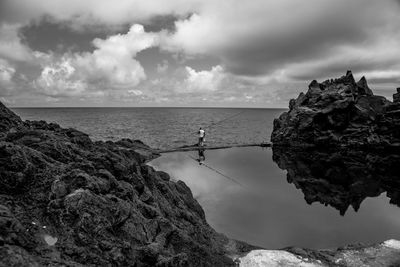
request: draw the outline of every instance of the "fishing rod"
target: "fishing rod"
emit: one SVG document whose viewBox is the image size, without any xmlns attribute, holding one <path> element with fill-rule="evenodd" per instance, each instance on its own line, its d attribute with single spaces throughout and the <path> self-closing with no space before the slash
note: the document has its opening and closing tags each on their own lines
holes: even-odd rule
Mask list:
<svg viewBox="0 0 400 267">
<path fill-rule="evenodd" d="M 244 186 L 236 180 L 234 178 L 227 176 L 229 175 L 223 174 L 223 173 L 204 163 L 201 163 L 201 165 L 202 165 L 213 171 L 222 176 L 226 178 L 235 183 L 244 188 Z M 198 160 L 190 155 L 187 156 L 189 157 L 197 162 L 198 162 Z"/>
<path fill-rule="evenodd" d="M 208 128 L 212 128 L 211 127 L 219 124 L 223 122 L 238 116 L 243 113 L 248 111 L 246 109 L 228 117 L 224 118 L 223 119 L 216 122 L 214 122 L 210 124 L 207 126 L 203 127 L 204 129 Z M 197 133 L 197 132 L 198 131 L 194 132 Z"/>
<path fill-rule="evenodd" d="M 247 111 L 248 110 L 243 110 L 230 116 L 222 119 L 216 122 L 214 122 L 205 127 L 204 128 L 204 129 L 208 128 L 209 129 L 214 126 L 222 123 L 228 120 L 238 116 Z M 199 131 L 196 131 L 192 132 L 188 132 L 185 136 L 184 134 L 184 139 L 185 139 L 193 134 L 199 133 L 197 132 Z"/>
<path fill-rule="evenodd" d="M 228 117 L 216 122 L 212 123 L 209 125 L 203 128 L 209 128 L 213 126 L 217 125 L 223 122 L 233 118 L 240 115 L 241 114 L 247 111 L 248 110 L 245 110 L 241 111 L 233 115 Z"/>
</svg>

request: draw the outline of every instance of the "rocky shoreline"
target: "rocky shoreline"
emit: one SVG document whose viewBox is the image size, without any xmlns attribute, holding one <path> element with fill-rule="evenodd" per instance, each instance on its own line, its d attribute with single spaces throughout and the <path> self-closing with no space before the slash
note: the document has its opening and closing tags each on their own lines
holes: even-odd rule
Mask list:
<svg viewBox="0 0 400 267">
<path fill-rule="evenodd" d="M 287 248 L 280 250 L 263 250 L 240 241 L 232 240 L 208 226 L 203 209 L 193 197 L 190 189 L 182 182 L 171 181 L 167 173 L 153 170 L 146 162 L 158 156 L 151 148 L 137 140 L 124 139 L 117 142 L 93 142 L 86 134 L 74 129 L 63 129 L 59 125 L 42 121 L 23 121 L 0 102 L 0 266 L 235 266 L 356 266 L 361 261 L 373 264 L 378 262 L 390 267 L 399 262 L 400 246 L 398 241 L 393 240 L 370 246 L 360 245 L 331 250 L 314 250 L 295 248 Z"/>
<path fill-rule="evenodd" d="M 376 96 L 368 86 L 365 76 L 356 82 L 350 70 L 344 76 L 319 83 L 315 80 L 311 82 L 306 93 L 300 93 L 297 99 L 291 99 L 289 105 L 289 111 L 282 114 L 279 118 L 274 120 L 274 126 L 271 140 L 274 146 L 318 146 L 325 147 L 334 146 L 359 148 L 363 147 L 372 148 L 400 148 L 400 88 L 396 88 L 398 92 L 393 95 L 393 103 L 382 96 Z"/>
<path fill-rule="evenodd" d="M 167 173 L 156 171 L 145 163 L 156 156 L 149 147 L 140 142 L 126 139 L 115 142 L 93 142 L 85 133 L 72 129 L 63 129 L 59 125 L 42 121 L 23 121 L 0 102 L 0 266 L 7 266 L 230 266 L 234 265 L 232 257 L 255 248 L 244 243 L 232 240 L 214 231 L 206 221 L 204 211 L 193 197 L 190 189 L 181 181 L 173 182 Z"/>
<path fill-rule="evenodd" d="M 273 151 L 273 159 L 281 169 L 286 170 L 288 182 L 293 184 L 304 193 L 305 201 L 309 204 L 316 202 L 334 207 L 343 216 L 350 206 L 357 211 L 364 199 L 386 193 L 392 204 L 399 206 L 400 185 L 398 180 L 400 157 L 400 87 L 393 96 L 393 103 L 382 96 L 376 96 L 369 87 L 365 76 L 356 82 L 350 70 L 344 76 L 319 83 L 315 80 L 311 82 L 306 93 L 302 93 L 295 99 L 289 101 L 289 111 L 283 113 L 274 122 L 271 138 Z M 264 251 L 257 255 L 253 255 L 253 259 L 264 260 L 265 266 L 279 266 L 279 256 L 283 266 L 400 266 L 400 242 L 396 240 L 389 240 L 380 244 L 370 245 L 347 246 L 336 250 L 323 250 L 313 251 L 295 248 L 286 250 L 302 258 L 290 258 L 278 253 L 275 261 L 269 261 L 272 255 Z"/>
</svg>

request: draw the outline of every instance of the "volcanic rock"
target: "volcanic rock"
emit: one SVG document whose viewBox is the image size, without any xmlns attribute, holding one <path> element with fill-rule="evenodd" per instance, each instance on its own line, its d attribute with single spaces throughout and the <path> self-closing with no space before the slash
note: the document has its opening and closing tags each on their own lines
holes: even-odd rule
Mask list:
<svg viewBox="0 0 400 267">
<path fill-rule="evenodd" d="M 0 102 L 0 266 L 230 266 L 234 264 L 232 259 L 227 256 L 252 249 L 247 244 L 229 239 L 223 235 L 215 232 L 206 221 L 204 211 L 194 198 L 190 189 L 181 181 L 175 182 L 164 172 L 158 172 L 145 163 L 155 157 L 150 148 L 141 142 L 125 139 L 118 142 L 93 142 L 86 134 L 74 129 L 65 129 L 56 124 L 42 121 L 23 121 Z M 225 248 L 227 243 L 235 245 L 236 250 Z"/>
<path fill-rule="evenodd" d="M 10 130 L 10 128 L 15 127 L 22 124 L 22 121 L 20 117 L 6 107 L 0 102 L 0 134 L 6 131 Z"/>
<path fill-rule="evenodd" d="M 400 146 L 400 92 L 394 95 L 394 102 L 390 102 L 386 97 L 374 95 L 368 85 L 364 76 L 356 83 L 350 70 L 345 75 L 337 79 L 326 80 L 322 84 L 314 80 L 309 86 L 307 93 L 300 93 L 297 99 L 289 100 L 289 111 L 282 113 L 279 118 L 274 120 L 274 126 L 271 138 L 272 143 L 276 146 L 280 145 L 289 146 L 332 146 L 375 147 Z"/>
<path fill-rule="evenodd" d="M 239 267 L 280 267 L 282 266 L 289 267 L 357 267 L 361 266 L 368 267 L 374 267 L 378 266 L 385 267 L 399 266 L 400 260 L 400 241 L 391 239 L 378 244 L 364 244 L 350 245 L 335 249 L 329 249 L 313 250 L 294 247 L 286 248 L 286 251 L 280 250 L 255 250 L 238 259 Z"/>
<path fill-rule="evenodd" d="M 397 88 L 397 94 L 396 92 L 393 96 L 393 102 L 396 103 L 400 103 L 400 88 Z"/>
</svg>

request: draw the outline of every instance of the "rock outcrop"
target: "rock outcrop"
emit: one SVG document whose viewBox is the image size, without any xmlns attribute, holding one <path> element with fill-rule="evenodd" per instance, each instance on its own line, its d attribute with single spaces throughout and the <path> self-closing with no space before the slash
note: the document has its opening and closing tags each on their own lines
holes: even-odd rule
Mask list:
<svg viewBox="0 0 400 267">
<path fill-rule="evenodd" d="M 206 222 L 204 211 L 194 198 L 189 188 L 181 181 L 172 181 L 167 173 L 156 171 L 144 163 L 154 156 L 149 148 L 141 142 L 126 139 L 116 142 L 93 142 L 85 133 L 72 129 L 63 129 L 59 125 L 42 121 L 24 121 L 0 103 L 0 266 L 231 266 L 234 262 L 227 255 L 252 249 L 246 244 L 231 240 L 213 230 Z M 138 153 L 144 150 L 148 153 Z"/>
<path fill-rule="evenodd" d="M 350 206 L 357 212 L 361 204 L 367 197 L 376 197 L 385 192 L 391 203 L 400 207 L 400 180 L 398 179 L 400 171 L 400 154 L 386 151 L 366 151 L 351 149 L 317 149 L 313 148 L 307 149 L 301 148 L 273 147 L 273 159 L 280 168 L 287 171 L 287 180 L 303 192 L 305 201 L 309 204 L 316 202 L 336 208 L 343 216 Z"/>
<path fill-rule="evenodd" d="M 7 108 L 4 104 L 0 102 L 0 134 L 2 134 L 4 132 L 9 130 L 10 128 L 15 127 L 23 123 L 22 122 L 22 121 L 19 116 L 18 116 L 13 112 Z"/>
<path fill-rule="evenodd" d="M 240 267 L 279 267 L 283 266 L 288 267 L 369 267 L 384 267 L 399 266 L 400 262 L 400 241 L 391 239 L 379 244 L 370 245 L 362 244 L 346 246 L 336 249 L 311 250 L 293 247 L 291 248 L 286 248 L 286 251 L 278 250 L 255 250 L 242 257 L 238 260 Z"/>
<path fill-rule="evenodd" d="M 359 82 L 355 81 L 351 71 L 347 71 L 346 76 L 336 79 L 327 80 L 322 83 L 313 80 L 309 86 L 307 93 L 300 93 L 297 99 L 289 100 L 289 112 L 284 112 L 279 118 L 274 120 L 274 127 L 271 140 L 274 145 L 295 146 L 334 146 L 338 145 L 358 147 L 367 146 L 381 147 L 394 146 L 400 146 L 400 90 L 393 96 L 394 103 L 381 96 L 376 96 L 368 86 L 366 79 L 362 77 Z"/>
</svg>

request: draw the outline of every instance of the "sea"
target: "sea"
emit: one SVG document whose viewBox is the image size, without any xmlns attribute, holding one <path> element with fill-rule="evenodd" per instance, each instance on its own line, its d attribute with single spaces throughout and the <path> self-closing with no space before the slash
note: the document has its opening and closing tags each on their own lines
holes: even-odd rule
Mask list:
<svg viewBox="0 0 400 267">
<path fill-rule="evenodd" d="M 194 144 L 198 142 L 197 132 L 201 126 L 206 129 L 206 140 L 208 145 L 220 145 L 269 142 L 272 130 L 271 121 L 283 111 L 279 109 L 243 109 L 209 108 L 19 108 L 13 110 L 25 120 L 44 120 L 48 122 L 55 122 L 64 127 L 72 127 L 87 133 L 94 140 L 110 140 L 114 141 L 124 138 L 139 139 L 151 147 L 165 149 Z"/>
<path fill-rule="evenodd" d="M 290 246 L 313 248 L 333 248 L 353 243 L 375 243 L 390 239 L 400 239 L 400 208 L 391 201 L 384 190 L 365 198 L 358 208 L 349 207 L 344 214 L 336 207 L 315 201 L 310 204 L 302 190 L 289 179 L 289 172 L 294 175 L 294 171 L 275 162 L 272 149 L 259 147 L 237 147 L 226 149 L 205 151 L 201 161 L 197 151 L 167 153 L 148 163 L 156 169 L 169 173 L 172 180 L 182 180 L 191 188 L 193 195 L 204 209 L 208 223 L 216 230 L 230 237 L 269 249 L 277 249 Z M 118 140 L 122 138 L 138 139 L 154 148 L 166 149 L 195 144 L 199 127 L 206 128 L 206 145 L 227 145 L 260 143 L 269 142 L 274 119 L 286 110 L 282 109 L 178 108 L 14 108 L 13 110 L 25 120 L 44 120 L 57 123 L 64 127 L 71 127 L 87 133 L 93 140 Z M 309 166 L 295 166 L 302 170 L 307 170 Z M 357 199 L 362 192 L 355 192 L 353 198 Z M 315 192 L 315 194 L 324 196 L 325 192 Z"/>
</svg>

